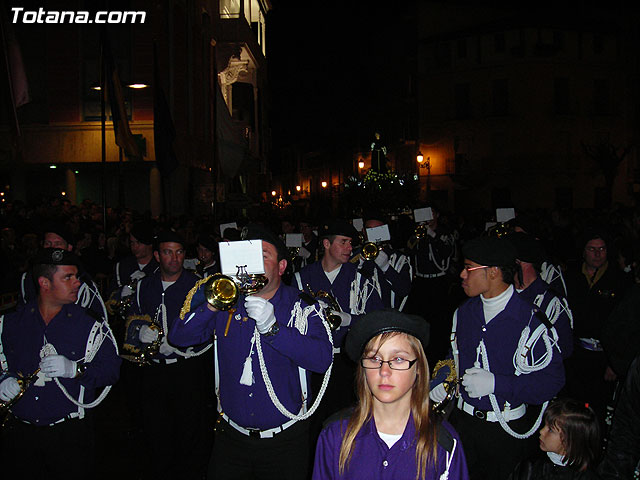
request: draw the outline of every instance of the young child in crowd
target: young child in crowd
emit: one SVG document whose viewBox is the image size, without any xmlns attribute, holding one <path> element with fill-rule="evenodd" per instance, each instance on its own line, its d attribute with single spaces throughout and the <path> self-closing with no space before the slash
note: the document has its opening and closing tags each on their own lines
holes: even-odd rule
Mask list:
<svg viewBox="0 0 640 480">
<path fill-rule="evenodd" d="M 357 364 L 356 386 L 359 400 L 355 409 L 329 419 L 318 440 L 313 475 L 313 480 L 354 479 L 377 479 L 439 480 L 469 480 L 466 463 L 458 435 L 451 426 L 432 413 L 429 403 L 429 370 L 424 349 L 429 339 L 429 325 L 421 318 L 390 309 L 370 312 L 353 326 L 346 339 L 346 352 Z"/>
<path fill-rule="evenodd" d="M 510 480 L 595 480 L 599 478 L 595 472 L 600 449 L 600 434 L 598 420 L 592 409 L 587 405 L 579 403 L 571 399 L 565 398 L 552 401 L 544 414 L 544 426 L 540 431 L 539 439 L 540 449 L 547 454 L 542 458 L 521 462 L 510 476 Z"/>
</svg>

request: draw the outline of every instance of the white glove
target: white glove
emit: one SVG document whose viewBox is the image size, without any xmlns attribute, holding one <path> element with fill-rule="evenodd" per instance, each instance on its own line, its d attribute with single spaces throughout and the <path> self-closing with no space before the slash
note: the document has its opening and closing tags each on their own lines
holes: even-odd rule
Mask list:
<svg viewBox="0 0 640 480">
<path fill-rule="evenodd" d="M 375 260 L 376 265 L 384 272 L 386 272 L 389 267 L 389 256 L 382 250 L 380 250 Z"/>
<path fill-rule="evenodd" d="M 433 238 L 437 237 L 435 232 L 431 227 L 427 227 L 427 235 L 428 235 Z"/>
<path fill-rule="evenodd" d="M 245 308 L 249 317 L 255 320 L 257 329 L 262 334 L 267 333 L 276 322 L 273 305 L 268 300 L 255 296 L 248 296 L 245 300 Z"/>
<path fill-rule="evenodd" d="M 304 259 L 308 259 L 311 255 L 311 252 L 304 247 L 300 247 L 298 255 L 299 256 Z"/>
<path fill-rule="evenodd" d="M 145 277 L 147 275 L 141 270 L 137 270 L 131 274 L 130 277 L 133 280 L 139 280 Z"/>
<path fill-rule="evenodd" d="M 495 388 L 495 379 L 494 374 L 481 368 L 474 367 L 466 370 L 462 380 L 462 384 L 471 398 L 480 398 L 486 395 L 493 393 Z"/>
<path fill-rule="evenodd" d="M 431 390 L 429 396 L 432 401 L 437 403 L 441 402 L 447 397 L 447 393 L 443 383 L 439 383 L 435 388 Z"/>
<path fill-rule="evenodd" d="M 4 380 L 0 383 L 0 401 L 7 402 L 11 400 L 18 395 L 21 389 L 17 379 L 13 377 L 9 377 Z"/>
<path fill-rule="evenodd" d="M 126 285 L 122 287 L 121 293 L 121 297 L 127 297 L 133 294 L 133 290 L 127 285 Z"/>
<path fill-rule="evenodd" d="M 55 354 L 57 355 L 48 355 L 42 359 L 39 366 L 42 372 L 48 377 L 52 378 L 56 377 L 71 378 L 75 377 L 77 372 L 77 366 L 76 362 L 68 359 L 64 356 Z"/>
<path fill-rule="evenodd" d="M 147 325 L 143 325 L 140 329 L 139 334 L 139 338 L 142 343 L 151 343 L 157 340 L 159 333 L 157 330 L 152 328 Z"/>
<path fill-rule="evenodd" d="M 333 312 L 333 314 L 338 316 L 341 318 L 341 322 L 340 327 L 346 327 L 350 325 L 352 319 L 350 314 L 343 312 Z"/>
<path fill-rule="evenodd" d="M 169 345 L 168 341 L 165 337 L 162 341 L 159 348 L 159 353 L 165 356 L 169 356 L 170 355 L 176 351 L 176 349 L 170 345 Z"/>
</svg>

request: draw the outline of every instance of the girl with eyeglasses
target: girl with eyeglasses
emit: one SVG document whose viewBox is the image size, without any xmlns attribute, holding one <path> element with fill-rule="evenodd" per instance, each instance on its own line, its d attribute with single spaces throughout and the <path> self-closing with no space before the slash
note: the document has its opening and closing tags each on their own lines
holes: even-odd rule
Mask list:
<svg viewBox="0 0 640 480">
<path fill-rule="evenodd" d="M 448 423 L 442 420 L 432 412 L 429 399 L 429 369 L 424 349 L 429 339 L 429 325 L 420 317 L 408 315 L 388 308 L 367 314 L 350 329 L 345 345 L 348 356 L 357 363 L 356 384 L 358 402 L 354 409 L 341 412 L 328 419 L 317 443 L 313 475 L 314 480 L 387 478 L 392 479 L 469 479 L 466 462 L 458 435 Z"/>
</svg>

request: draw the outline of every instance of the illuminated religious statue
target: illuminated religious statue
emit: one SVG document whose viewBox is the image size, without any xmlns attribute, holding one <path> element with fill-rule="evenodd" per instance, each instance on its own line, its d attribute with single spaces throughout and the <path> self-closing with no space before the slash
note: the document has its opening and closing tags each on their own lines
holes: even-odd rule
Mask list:
<svg viewBox="0 0 640 480">
<path fill-rule="evenodd" d="M 387 173 L 387 159 L 386 157 L 387 151 L 386 147 L 381 140 L 379 132 L 375 132 L 375 139 L 371 145 L 371 169 L 376 172 L 381 173 Z"/>
</svg>

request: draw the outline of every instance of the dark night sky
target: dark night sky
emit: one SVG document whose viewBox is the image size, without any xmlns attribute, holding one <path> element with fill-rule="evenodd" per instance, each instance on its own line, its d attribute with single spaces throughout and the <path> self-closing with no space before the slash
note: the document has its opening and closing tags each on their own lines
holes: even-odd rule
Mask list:
<svg viewBox="0 0 640 480">
<path fill-rule="evenodd" d="M 284 0 L 274 0 L 267 26 L 270 32 L 267 55 L 272 105 L 271 121 L 274 146 L 277 149 L 294 141 L 309 149 L 323 148 L 355 148 L 370 143 L 377 121 L 385 116 L 382 107 L 388 86 L 385 77 L 395 69 L 394 63 L 406 36 L 398 33 L 398 25 L 402 25 L 402 12 L 392 12 L 389 3 L 361 1 L 328 3 Z"/>
</svg>

